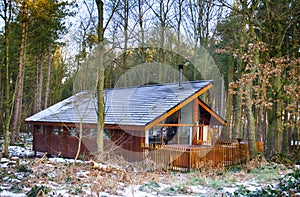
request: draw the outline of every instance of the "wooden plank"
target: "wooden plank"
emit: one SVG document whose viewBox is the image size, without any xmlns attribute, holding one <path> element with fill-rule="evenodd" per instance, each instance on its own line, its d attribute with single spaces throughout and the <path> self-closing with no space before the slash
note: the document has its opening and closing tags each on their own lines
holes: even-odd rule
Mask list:
<svg viewBox="0 0 300 197">
<path fill-rule="evenodd" d="M 107 129 L 115 129 L 129 131 L 143 131 L 143 132 L 145 131 L 145 127 L 143 126 L 127 125 L 117 125 L 105 124 L 104 128 Z"/>
<path fill-rule="evenodd" d="M 243 161 L 244 161 L 240 152 L 240 147 L 237 141 L 218 141 L 213 147 L 199 146 L 193 146 L 171 145 L 158 145 L 154 147 L 154 146 L 149 145 L 153 148 L 148 150 L 156 150 L 151 152 L 152 153 L 150 157 L 156 164 L 168 164 L 169 168 L 173 170 L 182 171 L 186 171 L 190 169 L 195 169 L 203 167 L 205 165 L 211 165 L 216 167 L 225 166 L 241 163 Z M 243 150 L 247 147 L 243 146 Z"/>
<path fill-rule="evenodd" d="M 193 124 L 176 124 L 164 123 L 166 124 L 162 123 L 160 124 L 155 125 L 158 126 L 162 126 L 163 127 L 164 126 L 173 127 L 177 126 L 175 127 L 186 126 L 190 126 L 191 127 L 195 125 Z"/>
<path fill-rule="evenodd" d="M 197 139 L 198 141 L 197 137 L 199 117 L 199 106 L 197 100 L 198 102 L 198 98 L 196 98 L 195 100 L 194 98 L 193 109 L 193 121 L 192 136 L 192 144 L 195 145 L 197 144 Z"/>
</svg>

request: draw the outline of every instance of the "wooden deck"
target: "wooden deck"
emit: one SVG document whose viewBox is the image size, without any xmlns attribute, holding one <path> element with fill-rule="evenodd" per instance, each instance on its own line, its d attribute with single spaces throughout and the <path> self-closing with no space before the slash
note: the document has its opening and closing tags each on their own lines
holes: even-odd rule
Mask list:
<svg viewBox="0 0 300 197">
<path fill-rule="evenodd" d="M 241 163 L 246 161 L 249 156 L 248 148 L 248 144 L 244 142 L 239 143 L 238 141 L 219 141 L 212 145 L 208 144 L 196 145 L 149 145 L 144 147 L 144 157 L 153 160 L 156 164 L 163 165 L 171 170 L 188 171 L 192 169 L 198 169 L 204 166 L 203 165 L 216 167 L 221 166 L 223 167 Z"/>
</svg>

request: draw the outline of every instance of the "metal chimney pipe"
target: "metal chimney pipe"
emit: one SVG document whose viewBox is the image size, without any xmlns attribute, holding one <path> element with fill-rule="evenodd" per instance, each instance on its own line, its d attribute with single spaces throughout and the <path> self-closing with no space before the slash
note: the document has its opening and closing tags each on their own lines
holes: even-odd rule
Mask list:
<svg viewBox="0 0 300 197">
<path fill-rule="evenodd" d="M 183 84 L 183 75 L 182 77 L 183 66 L 181 63 L 178 67 L 179 73 L 179 88 L 177 89 L 183 89 L 182 82 Z"/>
</svg>

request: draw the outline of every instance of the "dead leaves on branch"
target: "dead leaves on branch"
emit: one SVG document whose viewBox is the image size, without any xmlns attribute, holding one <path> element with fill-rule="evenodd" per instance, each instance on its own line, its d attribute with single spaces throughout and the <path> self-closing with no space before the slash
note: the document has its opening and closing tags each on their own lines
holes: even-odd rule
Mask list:
<svg viewBox="0 0 300 197">
<path fill-rule="evenodd" d="M 269 109 L 280 99 L 287 99 L 291 100 L 291 104 L 287 105 L 285 110 L 294 110 L 300 98 L 300 58 L 281 57 L 268 59 L 266 53 L 267 49 L 264 43 L 261 42 L 249 45 L 247 53 L 241 56 L 241 60 L 246 64 L 242 76 L 237 80 L 229 83 L 229 94 L 240 94 L 244 98 L 246 94 L 252 94 L 252 105 Z M 249 83 L 253 84 L 250 91 L 246 88 Z"/>
</svg>

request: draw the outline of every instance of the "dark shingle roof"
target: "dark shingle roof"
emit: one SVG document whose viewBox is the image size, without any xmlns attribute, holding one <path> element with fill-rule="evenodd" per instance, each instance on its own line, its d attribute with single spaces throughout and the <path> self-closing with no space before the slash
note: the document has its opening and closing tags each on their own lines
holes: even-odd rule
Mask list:
<svg viewBox="0 0 300 197">
<path fill-rule="evenodd" d="M 105 90 L 105 96 L 104 96 L 106 107 L 105 124 L 122 125 L 130 125 L 143 126 L 154 120 L 181 103 L 188 98 L 211 84 L 213 81 L 196 81 L 192 82 L 187 82 L 183 83 L 183 89 L 178 89 L 178 83 L 162 84 L 134 87 L 109 89 Z M 83 91 L 62 101 L 24 120 L 27 122 L 46 122 L 57 123 L 61 122 L 66 123 L 80 123 L 81 121 L 84 123 L 97 123 L 97 100 L 95 91 Z"/>
</svg>

